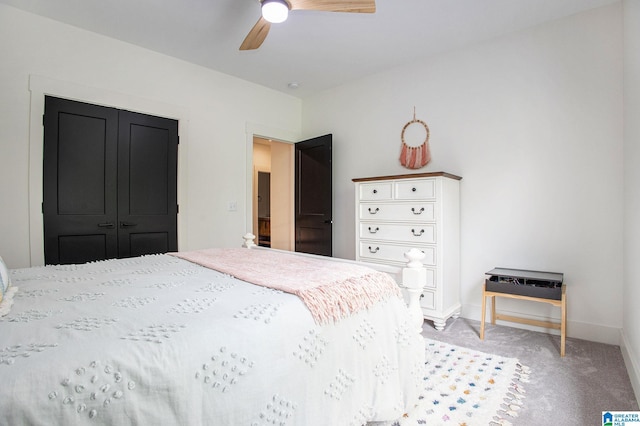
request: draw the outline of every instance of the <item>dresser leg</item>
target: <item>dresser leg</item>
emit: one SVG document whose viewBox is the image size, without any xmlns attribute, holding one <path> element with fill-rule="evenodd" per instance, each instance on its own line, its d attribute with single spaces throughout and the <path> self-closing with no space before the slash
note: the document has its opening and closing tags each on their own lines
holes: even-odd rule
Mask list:
<svg viewBox="0 0 640 426">
<path fill-rule="evenodd" d="M 438 319 L 440 320 L 434 320 L 434 327 L 437 331 L 441 331 L 444 330 L 446 324 L 446 320 L 442 320 Z"/>
</svg>

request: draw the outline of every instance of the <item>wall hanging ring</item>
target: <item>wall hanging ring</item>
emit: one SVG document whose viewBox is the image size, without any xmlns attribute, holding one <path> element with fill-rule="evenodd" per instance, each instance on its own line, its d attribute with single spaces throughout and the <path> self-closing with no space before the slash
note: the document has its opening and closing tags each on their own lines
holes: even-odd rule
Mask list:
<svg viewBox="0 0 640 426">
<path fill-rule="evenodd" d="M 426 135 L 424 142 L 421 144 L 425 144 L 429 142 L 430 132 L 429 128 L 425 122 L 419 119 L 416 119 L 414 113 L 414 118 L 410 121 L 405 124 L 402 130 L 401 135 L 401 140 L 403 144 L 406 144 L 405 135 L 406 129 L 412 125 L 413 124 L 417 124 L 421 125 L 425 129 Z"/>
</svg>

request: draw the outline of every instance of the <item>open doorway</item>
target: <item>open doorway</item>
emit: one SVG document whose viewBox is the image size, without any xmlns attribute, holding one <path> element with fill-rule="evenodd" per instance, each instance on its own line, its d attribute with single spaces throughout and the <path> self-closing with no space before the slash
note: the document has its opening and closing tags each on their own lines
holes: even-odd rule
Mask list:
<svg viewBox="0 0 640 426">
<path fill-rule="evenodd" d="M 258 217 L 258 231 L 257 235 L 258 241 L 258 245 L 266 247 L 271 247 L 271 242 L 270 219 L 271 215 L 270 202 L 271 197 L 270 196 L 270 172 L 258 171 L 258 185 L 257 189 L 258 193 L 257 199 Z"/>
<path fill-rule="evenodd" d="M 294 178 L 294 144 L 281 142 L 258 137 L 253 137 L 253 193 L 252 197 L 253 233 L 257 238 L 257 244 L 283 250 L 293 251 L 295 247 L 294 238 L 295 231 L 293 210 Z"/>
<path fill-rule="evenodd" d="M 297 142 L 280 142 L 258 135 L 271 133 L 263 130 L 259 132 L 249 128 L 247 142 L 247 178 L 251 185 L 247 185 L 247 229 L 255 235 L 259 235 L 258 210 L 258 172 L 268 172 L 270 176 L 270 192 L 269 243 L 272 248 L 331 256 L 332 252 L 332 214 L 333 210 L 332 177 L 332 135 L 328 134 Z M 296 139 L 283 136 L 283 140 L 288 141 Z"/>
</svg>

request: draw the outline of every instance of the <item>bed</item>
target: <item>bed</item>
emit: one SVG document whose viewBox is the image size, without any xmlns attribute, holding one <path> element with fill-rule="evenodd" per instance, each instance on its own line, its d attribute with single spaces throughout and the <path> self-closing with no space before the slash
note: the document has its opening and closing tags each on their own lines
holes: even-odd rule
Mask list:
<svg viewBox="0 0 640 426">
<path fill-rule="evenodd" d="M 181 255 L 163 254 L 82 264 L 13 269 L 8 273 L 14 291 L 12 308 L 0 320 L 0 425 L 152 425 L 361 425 L 371 422 L 391 422 L 414 408 L 419 395 L 424 359 L 424 343 L 418 332 L 421 318 L 415 303 L 421 288 L 413 284 L 411 310 L 401 296 L 386 294 L 365 306 L 345 306 L 329 314 L 298 294 L 243 281 L 227 271 L 211 269 Z M 225 253 L 259 269 L 253 253 L 267 252 L 285 266 L 293 264 L 292 256 L 314 262 L 327 262 L 331 270 L 361 265 L 246 247 Z M 389 272 L 406 280 L 420 282 L 420 262 L 414 258 L 412 267 Z M 371 273 L 390 276 L 370 269 Z"/>
</svg>

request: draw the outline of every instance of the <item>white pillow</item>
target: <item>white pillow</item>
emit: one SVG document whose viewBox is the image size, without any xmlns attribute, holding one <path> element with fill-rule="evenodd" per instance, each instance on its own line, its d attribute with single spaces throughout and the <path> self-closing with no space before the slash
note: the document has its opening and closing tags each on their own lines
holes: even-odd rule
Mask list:
<svg viewBox="0 0 640 426">
<path fill-rule="evenodd" d="M 1 302 L 8 289 L 10 285 L 10 281 L 8 269 L 1 256 L 0 258 L 0 300 Z"/>
<path fill-rule="evenodd" d="M 14 296 L 19 288 L 11 285 L 11 283 L 8 269 L 2 258 L 0 256 L 0 317 L 7 315 L 10 311 L 12 307 L 13 303 Z"/>
</svg>

